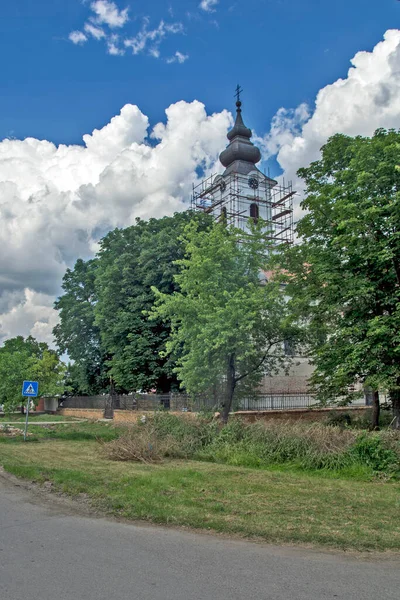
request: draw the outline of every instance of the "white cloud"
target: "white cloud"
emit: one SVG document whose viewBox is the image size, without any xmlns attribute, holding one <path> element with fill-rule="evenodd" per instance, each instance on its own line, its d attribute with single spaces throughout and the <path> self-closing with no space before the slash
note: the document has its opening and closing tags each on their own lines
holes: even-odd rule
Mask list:
<svg viewBox="0 0 400 600">
<path fill-rule="evenodd" d="M 108 54 L 116 56 L 122 56 L 126 53 L 124 49 L 119 47 L 118 45 L 119 41 L 119 36 L 115 34 L 112 34 L 107 40 L 107 50 Z"/>
<path fill-rule="evenodd" d="M 149 29 L 150 21 L 148 17 L 144 18 L 141 28 L 135 35 L 124 38 L 111 31 L 116 28 L 123 28 L 129 20 L 128 8 L 120 10 L 115 3 L 104 0 L 97 0 L 89 5 L 93 13 L 84 25 L 84 32 L 77 30 L 69 33 L 69 40 L 75 44 L 82 44 L 87 41 L 90 36 L 98 40 L 104 39 L 108 55 L 123 56 L 126 48 L 131 48 L 133 54 L 137 55 L 146 51 L 148 55 L 158 59 L 161 55 L 160 46 L 167 35 L 182 33 L 184 29 L 181 22 L 166 23 L 163 19 L 154 29 Z M 171 62 L 184 62 L 188 57 L 178 51 Z"/>
<path fill-rule="evenodd" d="M 87 37 L 83 32 L 77 30 L 73 31 L 69 34 L 69 39 L 72 43 L 77 44 L 82 44 L 86 42 L 88 38 Z"/>
<path fill-rule="evenodd" d="M 166 62 L 169 64 L 176 62 L 183 64 L 189 57 L 189 55 L 186 55 L 178 51 L 176 51 L 174 55 L 166 59 Z"/>
<path fill-rule="evenodd" d="M 53 345 L 53 340 L 52 331 L 58 320 L 58 313 L 53 309 L 54 296 L 36 292 L 30 289 L 23 290 L 22 295 L 9 311 L 0 316 L 0 339 L 3 337 L 13 337 L 19 335 L 27 336 L 31 335 L 37 339 Z"/>
<path fill-rule="evenodd" d="M 201 2 L 199 6 L 201 9 L 207 12 L 214 12 L 215 10 L 214 6 L 215 7 L 218 4 L 219 0 L 201 0 Z"/>
<path fill-rule="evenodd" d="M 124 41 L 125 46 L 132 49 L 132 53 L 135 55 L 139 54 L 145 51 L 149 45 L 149 55 L 157 58 L 160 56 L 159 47 L 164 38 L 169 34 L 183 33 L 183 27 L 182 23 L 165 23 L 162 19 L 157 28 L 150 30 L 148 29 L 149 23 L 149 19 L 146 17 L 143 21 L 142 29 L 134 36 Z"/>
<path fill-rule="evenodd" d="M 102 128 L 83 136 L 84 145 L 56 146 L 48 141 L 29 138 L 22 140 L 3 140 L 0 145 L 0 243 L 2 250 L 0 257 L 0 338 L 29 333 L 48 341 L 57 316 L 51 306 L 60 290 L 61 280 L 67 266 L 72 266 L 78 257 L 88 258 L 97 248 L 97 240 L 111 229 L 134 223 L 137 216 L 144 218 L 169 214 L 188 208 L 192 182 L 197 180 L 196 169 L 200 166 L 214 170 L 219 151 L 224 147 L 226 131 L 232 119 L 226 111 L 208 117 L 201 102 L 179 102 L 166 109 L 166 123 L 158 123 L 150 133 L 152 144 L 148 142 L 148 119 L 136 106 L 127 105 Z"/>
<path fill-rule="evenodd" d="M 371 135 L 378 128 L 400 128 L 400 30 L 388 30 L 384 35 L 384 39 L 375 46 L 371 52 L 360 51 L 351 60 L 352 66 L 349 70 L 346 78 L 340 79 L 320 90 L 316 96 L 315 107 L 310 118 L 308 108 L 303 104 L 294 110 L 280 109 L 273 120 L 271 131 L 264 139 L 264 147 L 269 155 L 277 154 L 277 159 L 284 172 L 285 177 L 293 180 L 297 189 L 301 192 L 302 184 L 296 177 L 297 169 L 319 158 L 321 146 L 335 133 L 343 133 L 349 135 Z"/>
<path fill-rule="evenodd" d="M 101 27 L 98 27 L 89 22 L 84 24 L 84 28 L 85 32 L 91 35 L 96 39 L 99 40 L 105 37 L 106 37 L 106 35 L 104 31 Z"/>
<path fill-rule="evenodd" d="M 136 106 L 127 105 L 104 127 L 84 136 L 84 146 L 56 146 L 50 142 L 31 138 L 22 141 L 5 139 L 0 144 L 0 246 L 0 337 L 32 332 L 48 340 L 55 317 L 51 305 L 67 266 L 72 266 L 77 257 L 89 257 L 96 249 L 98 239 L 112 227 L 124 227 L 134 222 L 135 217 L 162 216 L 187 207 L 192 182 L 197 180 L 196 169 L 201 165 L 207 170 L 216 170 L 218 153 L 226 144 L 225 136 L 231 117 L 226 111 L 207 117 L 203 104 L 179 102 L 167 108 L 167 123 L 158 123 L 151 132 L 152 146 L 147 140 L 148 120 Z M 400 30 L 390 30 L 371 52 L 357 52 L 347 76 L 320 90 L 317 96 L 313 113 L 303 104 L 294 110 L 280 109 L 273 120 L 270 132 L 263 139 L 264 157 L 276 154 L 286 178 L 293 178 L 299 190 L 302 183 L 296 180 L 296 169 L 318 158 L 320 148 L 333 133 L 370 135 L 377 127 L 400 128 Z"/>
<path fill-rule="evenodd" d="M 109 2 L 106 0 L 97 0 L 91 3 L 91 10 L 95 13 L 97 22 L 107 24 L 111 28 L 120 28 L 124 26 L 129 19 L 128 13 L 129 9 L 127 8 L 120 10 L 114 2 Z"/>
</svg>

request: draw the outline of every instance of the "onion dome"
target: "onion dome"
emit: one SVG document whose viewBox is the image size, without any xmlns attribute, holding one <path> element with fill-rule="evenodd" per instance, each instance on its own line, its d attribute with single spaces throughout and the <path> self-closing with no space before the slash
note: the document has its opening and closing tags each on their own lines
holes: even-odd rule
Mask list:
<svg viewBox="0 0 400 600">
<path fill-rule="evenodd" d="M 250 129 L 246 127 L 242 119 L 241 108 L 242 103 L 239 99 L 236 103 L 237 109 L 236 121 L 232 130 L 228 132 L 227 137 L 230 142 L 226 149 L 220 155 L 220 161 L 226 168 L 227 172 L 233 171 L 247 173 L 255 168 L 255 164 L 261 160 L 261 155 L 260 151 L 250 140 L 252 133 Z"/>
</svg>

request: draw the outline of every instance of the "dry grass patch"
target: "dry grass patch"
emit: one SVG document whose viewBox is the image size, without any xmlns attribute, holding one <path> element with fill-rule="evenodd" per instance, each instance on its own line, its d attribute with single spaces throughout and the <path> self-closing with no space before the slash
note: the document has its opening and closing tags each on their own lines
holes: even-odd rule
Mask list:
<svg viewBox="0 0 400 600">
<path fill-rule="evenodd" d="M 304 470 L 325 470 L 333 472 L 342 472 L 350 469 L 354 476 L 357 469 L 365 475 L 380 472 L 386 477 L 394 477 L 400 473 L 400 434 L 393 431 L 370 433 L 336 427 L 328 427 L 320 423 L 274 422 L 247 424 L 235 419 L 222 429 L 217 422 L 200 419 L 186 419 L 165 413 L 156 415 L 143 423 L 139 423 L 130 427 L 126 434 L 104 446 L 105 455 L 113 460 L 159 462 L 165 457 L 197 459 L 231 465 L 264 468 L 277 464 L 295 466 Z"/>
</svg>

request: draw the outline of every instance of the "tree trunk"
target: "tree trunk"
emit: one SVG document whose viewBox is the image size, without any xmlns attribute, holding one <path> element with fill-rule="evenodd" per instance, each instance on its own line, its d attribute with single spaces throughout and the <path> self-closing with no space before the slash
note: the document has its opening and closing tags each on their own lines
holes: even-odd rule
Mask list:
<svg viewBox="0 0 400 600">
<path fill-rule="evenodd" d="M 395 389 L 397 390 L 391 390 L 390 393 L 390 399 L 392 404 L 393 420 L 393 427 L 396 429 L 400 429 L 400 389 Z"/>
<path fill-rule="evenodd" d="M 371 422 L 371 426 L 372 430 L 376 430 L 379 429 L 380 407 L 379 395 L 379 391 L 374 391 L 373 394 L 372 413 Z"/>
<path fill-rule="evenodd" d="M 113 381 L 111 377 L 110 378 L 110 391 L 106 401 L 104 413 L 104 418 L 109 419 L 113 419 L 114 413 L 114 406 L 115 390 L 115 386 Z"/>
<path fill-rule="evenodd" d="M 235 355 L 231 354 L 228 358 L 227 372 L 226 387 L 225 399 L 221 416 L 221 420 L 224 425 L 228 422 L 229 415 L 232 405 L 236 383 L 235 374 Z"/>
</svg>

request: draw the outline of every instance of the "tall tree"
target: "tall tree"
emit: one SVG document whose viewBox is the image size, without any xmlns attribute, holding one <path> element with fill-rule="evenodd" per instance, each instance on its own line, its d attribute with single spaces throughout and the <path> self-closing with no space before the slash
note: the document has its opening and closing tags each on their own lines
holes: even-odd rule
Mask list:
<svg viewBox="0 0 400 600">
<path fill-rule="evenodd" d="M 330 398 L 340 393 L 345 394 L 349 385 L 357 379 L 372 387 L 376 392 L 380 389 L 390 390 L 396 426 L 400 427 L 400 187 L 399 157 L 400 153 L 400 132 L 379 130 L 370 138 L 336 135 L 323 147 L 321 159 L 298 171 L 306 185 L 306 198 L 301 205 L 308 212 L 300 221 L 297 228 L 302 244 L 290 250 L 286 257 L 287 265 L 290 272 L 289 287 L 297 313 L 308 321 L 310 328 L 310 346 L 315 368 L 313 385 L 321 397 Z"/>
<path fill-rule="evenodd" d="M 185 226 L 191 221 L 195 223 L 194 227 L 203 230 L 210 226 L 211 220 L 207 215 L 196 215 L 188 211 L 159 219 L 151 219 L 147 222 L 138 219 L 135 225 L 125 229 L 112 231 L 101 241 L 101 249 L 96 260 L 96 270 L 95 285 L 97 302 L 95 308 L 95 323 L 101 333 L 102 346 L 110 356 L 110 374 L 117 385 L 130 390 L 149 390 L 154 388 L 161 392 L 167 392 L 177 384 L 170 359 L 160 355 L 165 346 L 170 330 L 169 323 L 160 319 L 150 320 L 147 314 L 154 302 L 154 295 L 151 288 L 155 286 L 167 295 L 172 293 L 178 288 L 173 276 L 179 271 L 177 260 L 183 257 L 183 246 L 180 238 Z"/>
<path fill-rule="evenodd" d="M 14 409 L 22 404 L 22 384 L 24 380 L 39 380 L 39 395 L 57 395 L 63 392 L 64 384 L 65 365 L 61 362 L 56 352 L 50 349 L 46 343 L 39 342 L 30 336 L 25 339 L 21 336 L 6 340 L 0 350 L 0 402 L 8 412 Z"/>
<path fill-rule="evenodd" d="M 191 223 L 185 230 L 185 257 L 178 261 L 179 272 L 174 278 L 179 289 L 170 295 L 156 289 L 157 301 L 153 314 L 172 323 L 171 335 L 166 345 L 166 353 L 174 357 L 177 364 L 175 371 L 184 388 L 190 393 L 207 393 L 216 388 L 223 388 L 223 408 L 220 419 L 226 423 L 234 401 L 243 386 L 255 391 L 263 375 L 277 372 L 289 360 L 281 350 L 284 339 L 295 339 L 296 328 L 288 324 L 286 303 L 280 284 L 272 281 L 266 284 L 261 284 L 260 275 L 269 268 L 270 249 L 263 233 L 261 221 L 248 236 L 239 230 L 229 229 L 222 223 L 214 226 L 210 231 L 200 231 Z"/>
<path fill-rule="evenodd" d="M 109 381 L 108 368 L 108 356 L 103 347 L 101 341 L 100 329 L 95 323 L 95 317 L 94 310 L 97 299 L 95 289 L 95 279 L 97 264 L 96 260 L 84 261 L 80 258 L 76 263 L 73 270 L 68 269 L 64 277 L 62 286 L 65 293 L 55 302 L 55 307 L 59 312 L 60 321 L 53 331 L 56 342 L 61 354 L 68 353 L 69 358 L 75 362 L 69 370 L 71 378 L 70 384 L 75 391 L 81 393 L 97 394 L 107 390 Z"/>
</svg>

